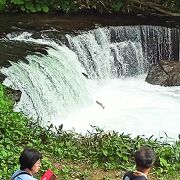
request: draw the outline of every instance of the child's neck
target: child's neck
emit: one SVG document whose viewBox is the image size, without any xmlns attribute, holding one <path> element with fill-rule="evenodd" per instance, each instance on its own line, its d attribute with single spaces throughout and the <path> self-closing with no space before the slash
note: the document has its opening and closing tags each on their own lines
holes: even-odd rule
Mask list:
<svg viewBox="0 0 180 180">
<path fill-rule="evenodd" d="M 140 175 L 145 176 L 147 179 L 147 176 L 150 170 L 150 168 L 146 169 L 148 168 L 142 168 L 138 167 L 136 171 L 134 172 Z"/>
<path fill-rule="evenodd" d="M 24 170 L 32 176 L 33 175 L 31 171 L 27 168 Z"/>
</svg>

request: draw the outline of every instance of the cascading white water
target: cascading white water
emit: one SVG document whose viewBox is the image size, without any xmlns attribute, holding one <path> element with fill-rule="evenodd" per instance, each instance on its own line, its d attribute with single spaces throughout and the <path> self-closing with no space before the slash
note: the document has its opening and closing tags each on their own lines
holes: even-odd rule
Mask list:
<svg viewBox="0 0 180 180">
<path fill-rule="evenodd" d="M 170 137 L 177 138 L 179 131 L 180 123 L 178 119 L 180 114 L 178 110 L 180 107 L 180 87 L 163 87 L 150 85 L 144 82 L 145 75 L 141 76 L 146 72 L 150 62 L 154 62 L 158 59 L 164 58 L 162 53 L 163 48 L 167 53 L 167 58 L 171 59 L 172 53 L 172 41 L 169 28 L 146 26 L 135 26 L 133 27 L 117 27 L 99 28 L 74 37 L 67 35 L 68 47 L 60 45 L 48 38 L 36 39 L 32 38 L 30 34 L 25 32 L 19 35 L 7 35 L 8 41 L 24 41 L 28 43 L 34 43 L 48 45 L 48 55 L 36 54 L 38 55 L 28 55 L 26 58 L 30 64 L 25 64 L 24 62 L 14 63 L 8 68 L 2 68 L 0 71 L 7 76 L 3 84 L 22 91 L 22 96 L 20 101 L 15 106 L 15 111 L 22 111 L 30 117 L 41 120 L 45 125 L 49 121 L 55 125 L 63 124 L 66 130 L 74 127 L 78 132 L 85 133 L 90 127 L 90 125 L 96 125 L 107 130 L 115 130 L 121 132 L 129 133 L 134 136 L 143 134 L 147 136 L 154 135 L 158 137 L 162 135 L 164 130 Z M 158 53 L 153 49 L 151 50 L 149 44 L 150 40 L 152 45 L 156 44 Z M 157 42 L 151 41 L 150 36 L 152 36 L 159 40 Z M 98 101 L 106 107 L 104 109 L 95 102 Z M 82 74 L 82 72 L 86 73 L 90 79 L 86 79 Z M 163 32 L 167 32 L 165 36 Z M 166 43 L 162 46 L 165 41 Z"/>
<path fill-rule="evenodd" d="M 140 36 L 140 28 L 131 28 L 138 32 L 137 37 L 135 40 L 131 38 L 123 40 L 119 42 L 111 42 L 111 33 L 112 29 L 106 28 L 99 28 L 97 29 L 72 38 L 68 34 L 67 38 L 71 49 L 76 52 L 82 65 L 85 67 L 86 71 L 91 78 L 96 79 L 98 78 L 103 79 L 112 78 L 116 78 L 124 76 L 131 76 L 140 74 L 144 73 L 143 63 L 147 63 L 147 61 L 144 62 L 141 39 Z M 115 32 L 118 32 L 119 28 L 114 28 Z M 128 32 L 128 35 L 133 35 L 131 34 L 135 32 Z M 124 30 L 124 28 L 120 28 L 122 33 Z M 117 37 L 119 35 L 116 35 L 116 39 Z"/>
<path fill-rule="evenodd" d="M 11 62 L 12 66 L 6 69 L 4 68 L 0 71 L 9 77 L 5 78 L 4 84 L 9 86 L 14 89 L 20 89 L 22 92 L 22 96 L 20 102 L 17 103 L 15 107 L 15 111 L 21 111 L 34 119 L 42 120 L 41 123 L 46 125 L 48 121 L 52 123 L 59 121 L 74 110 L 83 105 L 88 104 L 88 95 L 85 82 L 85 77 L 80 73 L 84 71 L 77 59 L 77 56 L 65 46 L 59 46 L 54 43 L 49 42 L 56 49 L 50 48 L 48 50 L 48 56 L 30 55 L 26 57 L 29 63 L 27 64 L 23 62 L 15 63 Z M 25 40 L 33 42 L 38 42 L 45 43 L 37 40 L 26 38 L 29 34 L 24 33 Z M 22 35 L 15 38 L 17 40 L 22 39 Z"/>
<path fill-rule="evenodd" d="M 134 137 L 138 135 L 144 135 L 149 138 L 152 134 L 155 138 L 164 137 L 166 132 L 169 137 L 177 139 L 178 137 L 180 124 L 179 120 L 180 112 L 180 87 L 163 87 L 149 84 L 144 81 L 146 75 L 140 75 L 136 77 L 130 77 L 123 79 L 117 79 L 109 80 L 99 83 L 92 81 L 89 82 L 89 86 L 91 87 L 91 93 L 95 102 L 91 106 L 83 108 L 79 111 L 75 113 L 70 114 L 68 118 L 62 121 L 66 130 L 72 127 L 78 132 L 85 133 L 87 129 L 91 130 L 90 125 L 94 125 L 102 128 L 109 131 L 114 130 L 118 132 L 124 132 L 130 134 Z M 96 100 L 102 103 L 105 108 L 104 109 L 100 106 L 96 104 Z"/>
</svg>

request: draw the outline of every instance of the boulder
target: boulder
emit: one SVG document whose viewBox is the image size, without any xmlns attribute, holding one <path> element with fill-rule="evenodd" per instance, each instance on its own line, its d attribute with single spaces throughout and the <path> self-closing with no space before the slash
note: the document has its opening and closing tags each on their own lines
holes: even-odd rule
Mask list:
<svg viewBox="0 0 180 180">
<path fill-rule="evenodd" d="M 156 64 L 154 64 L 150 67 L 146 78 L 145 81 L 151 84 L 165 86 L 180 86 L 180 62 L 176 61 L 161 60 Z"/>
<path fill-rule="evenodd" d="M 6 94 L 12 98 L 15 102 L 19 102 L 19 101 L 21 97 L 22 92 L 19 90 L 15 90 L 9 87 L 7 87 L 6 92 Z"/>
<path fill-rule="evenodd" d="M 6 94 L 14 100 L 14 102 L 19 102 L 21 97 L 22 92 L 19 90 L 15 90 L 9 87 L 6 87 Z M 5 81 L 6 76 L 4 74 L 0 73 L 0 83 L 3 83 L 4 79 Z"/>
<path fill-rule="evenodd" d="M 0 81 L 1 83 L 5 80 L 6 76 L 4 74 L 0 73 Z"/>
</svg>

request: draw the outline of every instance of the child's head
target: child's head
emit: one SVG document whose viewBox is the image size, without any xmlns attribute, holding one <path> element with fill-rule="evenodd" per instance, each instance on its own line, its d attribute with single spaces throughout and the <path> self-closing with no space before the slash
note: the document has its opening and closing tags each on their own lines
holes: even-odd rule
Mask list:
<svg viewBox="0 0 180 180">
<path fill-rule="evenodd" d="M 153 164 L 155 159 L 155 154 L 153 150 L 148 147 L 144 147 L 140 148 L 137 152 L 136 150 L 135 156 L 135 160 L 137 168 L 138 167 L 145 168 L 149 169 L 148 168 L 152 167 Z"/>
<path fill-rule="evenodd" d="M 32 171 L 33 174 L 38 172 L 40 168 L 41 162 L 40 164 L 40 159 L 41 161 L 42 157 L 41 153 L 34 149 L 28 149 L 30 148 L 26 149 L 21 153 L 20 159 L 19 157 L 20 168 L 21 170 L 30 169 L 28 170 Z"/>
</svg>

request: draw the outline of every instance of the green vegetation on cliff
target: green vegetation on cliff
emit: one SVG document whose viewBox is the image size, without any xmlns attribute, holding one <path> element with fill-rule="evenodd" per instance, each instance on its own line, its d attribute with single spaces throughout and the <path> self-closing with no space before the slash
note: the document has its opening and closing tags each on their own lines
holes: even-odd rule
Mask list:
<svg viewBox="0 0 180 180">
<path fill-rule="evenodd" d="M 63 0 L 59 1 L 55 0 L 13 0 L 0 0 L 0 11 L 3 12 L 19 12 L 23 11 L 28 12 L 34 12 L 32 13 L 39 12 L 58 12 L 71 13 L 84 11 L 95 11 L 101 13 L 112 13 L 116 12 L 125 13 L 133 13 L 158 14 L 172 16 L 180 16 L 180 1 L 178 0 L 123 0 L 113 0 L 115 1 L 107 0 L 98 0 L 100 1 L 94 0 L 89 1 L 83 0 Z"/>
<path fill-rule="evenodd" d="M 152 138 L 137 137 L 133 139 L 128 135 L 123 134 L 119 134 L 115 132 L 109 133 L 105 133 L 103 130 L 96 127 L 92 127 L 93 131 L 89 132 L 85 135 L 76 134 L 75 132 L 69 132 L 63 131 L 61 127 L 55 128 L 51 125 L 46 128 L 39 126 L 38 123 L 28 119 L 22 114 L 13 111 L 13 100 L 8 97 L 6 93 L 6 88 L 0 83 L 0 168 L 0 179 L 9 179 L 11 175 L 18 167 L 18 157 L 24 147 L 32 147 L 36 148 L 42 152 L 44 157 L 40 174 L 41 175 L 43 171 L 49 168 L 53 169 L 60 179 L 73 179 L 77 178 L 82 179 L 93 179 L 91 172 L 84 167 L 88 164 L 91 170 L 95 170 L 99 168 L 103 169 L 107 172 L 111 170 L 116 170 L 120 171 L 128 169 L 133 169 L 134 165 L 132 157 L 133 153 L 141 146 L 149 146 L 155 150 L 157 158 L 151 176 L 159 178 L 156 179 L 169 179 L 169 177 L 176 179 L 180 178 L 180 140 L 169 143 L 165 140 L 159 141 Z M 110 179 L 109 177 L 104 179 Z"/>
</svg>

